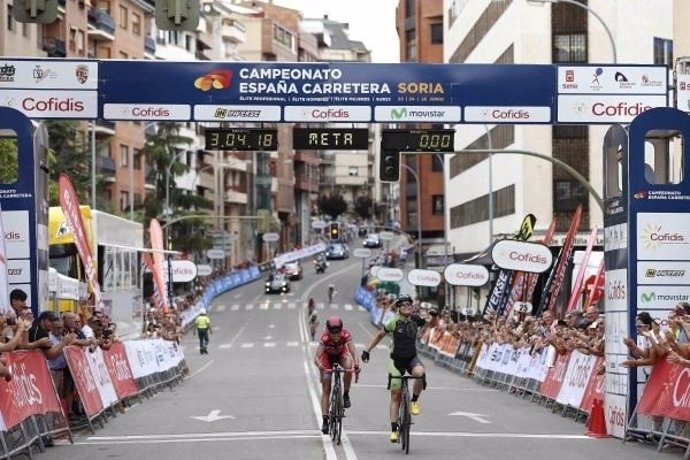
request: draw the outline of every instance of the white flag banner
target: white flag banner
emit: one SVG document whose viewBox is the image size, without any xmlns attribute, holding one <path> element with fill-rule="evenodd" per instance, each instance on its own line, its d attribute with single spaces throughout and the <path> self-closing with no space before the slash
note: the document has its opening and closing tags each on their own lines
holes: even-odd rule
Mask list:
<svg viewBox="0 0 690 460">
<path fill-rule="evenodd" d="M 0 208 L 0 314 L 9 311 L 9 292 L 8 283 L 7 260 L 7 254 L 5 244 L 5 234 L 2 219 L 2 211 Z"/>
</svg>

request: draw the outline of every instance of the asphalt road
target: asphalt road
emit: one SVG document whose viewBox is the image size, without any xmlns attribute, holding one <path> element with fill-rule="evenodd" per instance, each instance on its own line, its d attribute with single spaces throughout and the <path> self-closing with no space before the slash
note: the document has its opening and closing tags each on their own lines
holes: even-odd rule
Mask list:
<svg viewBox="0 0 690 460">
<path fill-rule="evenodd" d="M 304 319 L 306 302 L 310 296 L 320 303 L 319 314 L 322 325 L 328 315 L 339 314 L 353 333 L 359 350 L 367 343 L 375 331 L 366 314 L 353 303 L 353 293 L 360 277 L 361 261 L 352 259 L 332 262 L 326 274 L 316 275 L 310 262 L 304 262 L 305 278 L 292 284 L 292 293 L 282 295 L 264 295 L 258 282 L 217 298 L 210 312 L 214 330 L 208 355 L 199 355 L 196 338 L 190 335 L 184 341 L 186 358 L 192 371 L 191 376 L 172 391 L 163 391 L 110 421 L 95 433 L 77 433 L 74 445 L 58 445 L 37 458 L 80 460 L 113 458 L 161 460 L 188 459 L 374 459 L 399 458 L 404 455 L 399 446 L 389 443 L 388 396 L 386 381 L 387 350 L 382 344 L 374 351 L 370 363 L 364 366 L 359 383 L 352 387 L 353 407 L 346 412 L 342 446 L 335 446 L 319 430 L 321 419 L 318 401 L 320 390 L 312 363 L 315 344 L 309 342 Z M 657 455 L 651 448 L 634 444 L 622 444 L 619 440 L 586 438 L 584 425 L 528 401 L 477 385 L 427 361 L 429 388 L 420 398 L 422 413 L 414 419 L 410 456 L 439 459 L 549 459 L 618 458 L 646 460 Z M 336 284 L 337 293 L 333 305 L 324 305 L 329 283 Z M 456 411 L 471 415 L 453 415 Z"/>
</svg>

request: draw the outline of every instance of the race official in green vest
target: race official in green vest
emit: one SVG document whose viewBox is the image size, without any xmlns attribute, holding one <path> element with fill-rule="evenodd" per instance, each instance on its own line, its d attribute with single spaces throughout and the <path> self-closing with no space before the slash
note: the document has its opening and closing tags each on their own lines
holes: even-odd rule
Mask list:
<svg viewBox="0 0 690 460">
<path fill-rule="evenodd" d="M 200 354 L 208 354 L 209 333 L 212 334 L 211 323 L 210 318 L 209 318 L 205 309 L 201 309 L 198 315 L 195 320 L 195 325 L 199 339 L 200 345 Z"/>
</svg>

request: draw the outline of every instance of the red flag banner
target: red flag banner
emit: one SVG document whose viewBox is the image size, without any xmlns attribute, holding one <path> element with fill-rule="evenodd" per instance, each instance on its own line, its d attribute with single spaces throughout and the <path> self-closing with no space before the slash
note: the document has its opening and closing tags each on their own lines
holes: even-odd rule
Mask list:
<svg viewBox="0 0 690 460">
<path fill-rule="evenodd" d="M 590 377 L 579 409 L 589 414 L 590 413 L 594 399 L 604 400 L 604 393 L 605 373 L 598 374 L 598 371 L 604 361 L 604 357 L 597 357 L 595 362 L 593 371 Z"/>
<path fill-rule="evenodd" d="M 23 351 L 2 354 L 13 376 L 10 382 L 0 379 L 0 410 L 7 428 L 10 429 L 32 415 L 41 415 L 51 412 L 62 413 L 62 409 L 58 399 L 51 375 L 45 357 L 41 351 Z"/>
<path fill-rule="evenodd" d="M 161 226 L 157 219 L 153 218 L 151 221 L 149 229 L 151 242 L 151 246 L 154 251 L 152 256 L 153 260 L 153 274 L 154 282 L 164 306 L 163 309 L 167 310 L 169 306 L 169 300 L 167 297 L 167 284 L 164 275 L 163 265 L 165 262 L 163 255 L 164 248 L 163 239 L 163 234 Z"/>
<path fill-rule="evenodd" d="M 118 398 L 122 399 L 126 397 L 133 396 L 139 392 L 131 370 L 123 343 L 117 341 L 107 350 L 103 350 L 103 356 Z"/>
<path fill-rule="evenodd" d="M 93 261 L 92 253 L 88 236 L 83 220 L 77 195 L 75 190 L 68 176 L 61 173 L 59 180 L 59 200 L 68 226 L 74 237 L 74 241 L 80 258 L 84 266 L 87 279 L 94 295 L 94 307 L 99 311 L 102 307 L 101 291 Z"/>
<path fill-rule="evenodd" d="M 582 288 L 584 277 L 588 267 L 590 257 L 597 234 L 596 224 L 593 228 L 588 240 L 585 253 L 583 258 L 571 292 L 571 295 L 568 301 L 566 312 L 570 312 L 575 308 L 579 301 L 582 293 Z"/>
<path fill-rule="evenodd" d="M 570 357 L 570 353 L 565 353 L 558 356 L 552 368 L 550 368 L 544 381 L 541 385 L 539 391 L 545 397 L 555 400 L 559 393 L 568 368 L 568 364 Z"/>
</svg>

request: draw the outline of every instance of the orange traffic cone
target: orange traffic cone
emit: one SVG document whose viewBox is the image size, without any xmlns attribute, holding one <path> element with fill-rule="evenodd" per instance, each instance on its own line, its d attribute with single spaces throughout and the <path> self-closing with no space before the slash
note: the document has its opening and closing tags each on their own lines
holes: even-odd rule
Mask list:
<svg viewBox="0 0 690 460">
<path fill-rule="evenodd" d="M 602 399 L 595 399 L 593 402 L 587 427 L 588 429 L 586 435 L 590 437 L 599 438 L 609 437 L 606 430 L 606 424 L 604 410 L 604 404 Z"/>
</svg>

